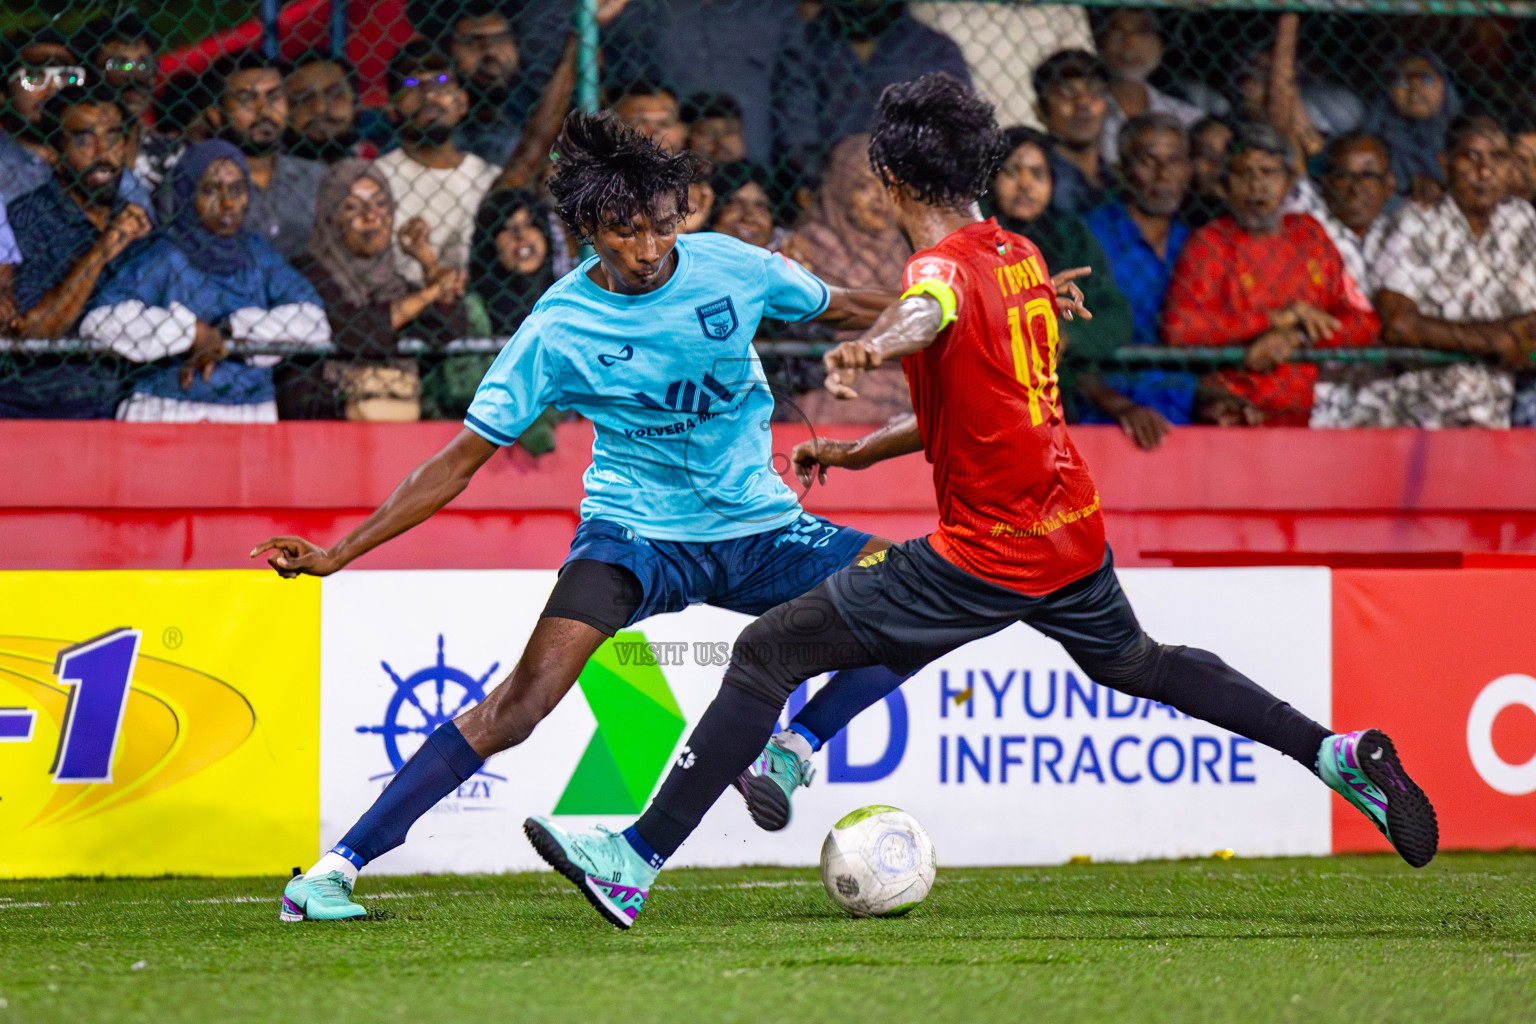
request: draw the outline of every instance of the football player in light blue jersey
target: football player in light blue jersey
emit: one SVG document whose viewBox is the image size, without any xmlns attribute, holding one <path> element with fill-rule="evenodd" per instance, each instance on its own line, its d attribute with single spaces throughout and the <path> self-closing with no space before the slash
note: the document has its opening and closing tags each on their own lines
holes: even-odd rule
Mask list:
<svg viewBox="0 0 1536 1024">
<path fill-rule="evenodd" d="M 594 422 L 596 436 L 579 526 L 557 583 L 517 665 L 483 702 L 436 728 L 352 829 L 312 869 L 287 883 L 280 913 L 284 922 L 365 916 L 351 896 L 359 868 L 402 843 L 415 820 L 478 771 L 487 757 L 521 743 L 570 689 L 591 654 L 619 629 L 652 615 L 704 602 L 754 615 L 801 594 L 851 562 L 886 547 L 887 542 L 803 512 L 794 494 L 771 468 L 769 420 L 773 401 L 751 341 L 761 318 L 822 322 L 839 329 L 868 327 L 895 295 L 833 288 L 784 258 L 724 236 L 676 236 L 695 166 L 692 156 L 667 154 L 608 115 L 571 114 L 563 125 L 552 188 L 564 220 L 592 242 L 597 254 L 550 288 L 486 374 L 458 436 L 414 471 L 375 512 L 330 549 L 297 537 L 273 537 L 255 547 L 282 576 L 327 575 L 444 508 L 501 446 L 510 445 L 545 406 L 576 410 Z M 890 669 L 876 668 L 866 688 L 888 692 Z M 850 679 L 839 690 L 859 701 L 864 680 Z M 745 775 L 741 785 L 776 783 Z"/>
</svg>

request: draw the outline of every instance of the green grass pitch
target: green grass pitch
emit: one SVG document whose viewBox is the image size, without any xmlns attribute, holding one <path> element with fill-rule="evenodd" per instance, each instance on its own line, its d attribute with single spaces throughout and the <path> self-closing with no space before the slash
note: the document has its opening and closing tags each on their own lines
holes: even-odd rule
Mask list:
<svg viewBox="0 0 1536 1024">
<path fill-rule="evenodd" d="M 852 920 L 830 904 L 811 869 L 677 870 L 665 873 L 636 929 L 623 934 L 604 924 L 567 883 L 549 875 L 365 877 L 358 896 L 376 917 L 357 924 L 278 923 L 279 878 L 0 881 L 0 1024 L 168 1021 L 394 1022 L 559 1021 L 563 1022 L 830 1021 L 1180 1022 L 1353 1021 L 1536 1021 L 1536 854 L 1444 855 L 1419 873 L 1388 857 L 1163 862 L 1014 869 L 943 870 L 929 900 L 904 920 Z"/>
</svg>

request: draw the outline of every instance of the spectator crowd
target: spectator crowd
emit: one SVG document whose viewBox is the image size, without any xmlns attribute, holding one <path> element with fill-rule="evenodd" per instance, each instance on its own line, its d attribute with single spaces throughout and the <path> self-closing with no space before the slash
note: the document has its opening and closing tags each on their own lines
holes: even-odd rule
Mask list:
<svg viewBox="0 0 1536 1024">
<path fill-rule="evenodd" d="M 882 0 L 600 0 L 604 104 L 657 145 L 703 157 L 679 232 L 716 230 L 798 261 L 834 285 L 895 289 L 909 254 L 867 155 L 869 119 L 885 86 L 937 70 L 972 83 L 996 104 L 1007 140 L 982 211 L 1037 244 L 1050 268 L 1092 267 L 1082 286 L 1094 318 L 1063 323 L 1062 393 L 1072 421 L 1114 423 L 1148 449 L 1179 424 L 1356 426 L 1536 426 L 1536 125 L 1511 108 L 1474 103 L 1433 49 L 1405 48 L 1388 62 L 1375 95 L 1361 95 L 1316 70 L 1301 43 L 1298 15 L 1252 15 L 1267 37 L 1231 66 L 1179 77 L 1163 66 L 1169 39 L 1156 11 L 1010 2 L 899 3 Z M 160 80 L 161 40 L 133 14 L 93 19 L 68 38 L 49 28 L 5 39 L 0 127 L 0 417 L 249 422 L 294 418 L 460 419 L 487 365 L 549 286 L 581 261 L 581 238 L 555 214 L 545 186 L 553 141 L 576 88 L 578 41 L 567 0 L 406 4 L 415 35 L 388 55 L 385 105 L 363 106 L 358 72 L 345 57 L 314 49 L 285 62 L 249 49 L 221 57 L 192 83 Z M 818 361 L 764 353 L 771 373 L 812 421 L 876 421 L 909 408 L 899 368 L 877 370 L 857 403 L 834 403 L 819 391 Z M 805 326 L 764 323 L 764 340 L 833 341 Z M 551 411 L 523 440 L 534 451 L 550 444 Z M 1372 360 L 1346 358 L 1350 349 L 1390 349 Z"/>
</svg>

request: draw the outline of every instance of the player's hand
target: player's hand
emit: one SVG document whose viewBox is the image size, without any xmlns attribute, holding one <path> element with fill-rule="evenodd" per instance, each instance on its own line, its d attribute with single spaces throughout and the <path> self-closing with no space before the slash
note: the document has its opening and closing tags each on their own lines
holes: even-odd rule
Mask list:
<svg viewBox="0 0 1536 1024">
<path fill-rule="evenodd" d="M 327 576 L 343 567 L 327 550 L 302 538 L 293 536 L 269 537 L 251 551 L 250 557 L 255 558 L 265 552 L 273 552 L 267 560 L 269 565 L 283 578 L 295 578 L 300 575 Z"/>
<path fill-rule="evenodd" d="M 799 442 L 792 451 L 791 460 L 795 475 L 803 488 L 810 488 L 814 476 L 824 486 L 826 479 L 826 469 L 834 467 L 854 467 L 851 457 L 856 445 L 855 441 L 815 437 L 809 441 Z"/>
<path fill-rule="evenodd" d="M 879 352 L 873 346 L 857 339 L 842 343 L 826 353 L 823 358 L 827 373 L 824 385 L 829 392 L 841 399 L 856 399 L 859 395 L 853 386 L 864 372 L 879 366 L 883 361 Z"/>
<path fill-rule="evenodd" d="M 1117 420 L 1126 436 L 1130 438 L 1141 448 L 1148 451 L 1155 449 L 1172 429 L 1172 424 L 1158 411 L 1149 407 L 1140 405 L 1133 405 L 1118 416 Z"/>
<path fill-rule="evenodd" d="M 1080 288 L 1074 283 L 1076 279 L 1090 275 L 1092 271 L 1091 267 L 1084 266 L 1069 269 L 1052 276 L 1052 283 L 1057 292 L 1056 301 L 1057 312 L 1065 319 L 1070 320 L 1077 318 L 1090 320 L 1094 317 L 1084 304 L 1084 296 Z"/>
</svg>

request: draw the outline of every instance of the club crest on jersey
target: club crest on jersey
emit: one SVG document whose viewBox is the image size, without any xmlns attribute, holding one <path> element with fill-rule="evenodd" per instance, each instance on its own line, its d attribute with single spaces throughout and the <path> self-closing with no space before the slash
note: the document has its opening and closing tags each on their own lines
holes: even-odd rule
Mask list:
<svg viewBox="0 0 1536 1024">
<path fill-rule="evenodd" d="M 696 312 L 703 330 L 707 337 L 717 340 L 726 339 L 738 329 L 739 323 L 731 298 L 728 296 L 696 307 Z"/>
</svg>

